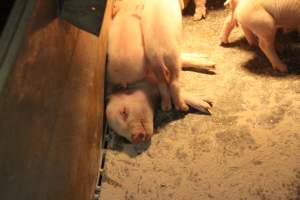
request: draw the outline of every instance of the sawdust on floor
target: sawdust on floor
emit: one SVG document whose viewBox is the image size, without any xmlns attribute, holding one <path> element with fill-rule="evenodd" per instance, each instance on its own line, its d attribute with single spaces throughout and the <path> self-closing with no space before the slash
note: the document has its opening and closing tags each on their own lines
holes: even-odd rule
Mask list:
<svg viewBox="0 0 300 200">
<path fill-rule="evenodd" d="M 231 44 L 227 47 L 221 47 L 218 43 L 219 35 L 223 21 L 229 10 L 218 9 L 210 12 L 206 20 L 194 22 L 190 16 L 184 18 L 184 32 L 183 51 L 205 53 L 209 58 L 217 63 L 217 75 L 208 75 L 183 71 L 181 81 L 184 89 L 211 99 L 214 103 L 211 116 L 203 115 L 196 113 L 183 114 L 175 112 L 167 113 L 159 113 L 156 120 L 157 126 L 157 133 L 153 136 L 151 144 L 132 145 L 117 137 L 111 142 L 107 151 L 100 195 L 100 200 L 204 200 L 208 199 L 227 200 L 300 200 L 300 194 L 300 56 L 299 38 L 293 34 L 282 39 L 282 44 L 288 44 L 280 55 L 289 66 L 291 72 L 284 76 L 273 72 L 268 61 L 259 49 L 249 47 L 239 30 L 235 29 L 230 38 Z"/>
</svg>

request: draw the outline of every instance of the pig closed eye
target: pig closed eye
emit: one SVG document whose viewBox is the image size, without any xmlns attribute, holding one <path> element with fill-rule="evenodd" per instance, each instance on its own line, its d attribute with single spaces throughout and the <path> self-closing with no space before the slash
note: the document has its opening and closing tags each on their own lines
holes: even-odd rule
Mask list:
<svg viewBox="0 0 300 200">
<path fill-rule="evenodd" d="M 123 121 L 127 121 L 128 117 L 128 111 L 124 106 L 123 110 L 120 111 L 120 114 Z"/>
</svg>

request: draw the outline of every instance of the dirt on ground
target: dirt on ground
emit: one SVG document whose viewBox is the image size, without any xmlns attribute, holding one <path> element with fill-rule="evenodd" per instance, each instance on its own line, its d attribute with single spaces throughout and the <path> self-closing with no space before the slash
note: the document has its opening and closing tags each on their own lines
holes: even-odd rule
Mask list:
<svg viewBox="0 0 300 200">
<path fill-rule="evenodd" d="M 284 76 L 273 71 L 269 62 L 258 48 L 250 48 L 239 29 L 235 29 L 230 38 L 230 45 L 223 47 L 219 45 L 219 36 L 222 25 L 228 11 L 219 6 L 215 9 L 210 8 L 207 18 L 201 21 L 193 21 L 191 16 L 185 16 L 183 21 L 184 31 L 183 51 L 207 54 L 209 58 L 217 63 L 216 75 L 209 75 L 192 72 L 184 71 L 181 78 L 182 86 L 185 90 L 198 94 L 213 101 L 214 106 L 211 110 L 212 115 L 205 115 L 195 112 L 185 114 L 174 111 L 167 113 L 158 112 L 156 119 L 156 132 L 150 144 L 132 145 L 114 134 L 106 153 L 100 197 L 101 200 L 207 200 L 211 199 L 224 200 L 300 200 L 300 194 L 300 43 L 299 36 L 294 33 L 284 36 L 279 35 L 279 40 L 283 47 L 280 55 L 284 62 L 288 64 L 290 72 Z"/>
</svg>

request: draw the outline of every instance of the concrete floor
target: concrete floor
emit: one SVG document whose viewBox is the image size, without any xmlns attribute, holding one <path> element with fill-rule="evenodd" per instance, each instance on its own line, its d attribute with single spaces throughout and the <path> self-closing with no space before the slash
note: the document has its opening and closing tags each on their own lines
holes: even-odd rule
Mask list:
<svg viewBox="0 0 300 200">
<path fill-rule="evenodd" d="M 224 200 L 300 200 L 300 65 L 300 44 L 299 38 L 293 34 L 280 39 L 285 49 L 280 55 L 290 68 L 290 74 L 283 76 L 273 72 L 269 63 L 262 53 L 258 49 L 249 48 L 241 32 L 236 28 L 232 35 L 230 47 L 222 47 L 218 45 L 219 33 L 228 10 L 218 9 L 210 12 L 205 21 L 194 22 L 190 16 L 184 18 L 184 33 L 183 50 L 187 52 L 198 52 L 207 54 L 209 58 L 217 63 L 217 75 L 208 75 L 191 72 L 182 72 L 182 84 L 184 89 L 209 98 L 214 102 L 211 116 L 202 115 L 198 113 L 181 114 L 176 112 L 166 113 L 159 113 L 156 120 L 157 124 L 157 132 L 150 145 L 132 145 L 125 142 L 120 137 L 113 137 L 107 151 L 101 191 L 101 200 L 205 200 L 209 199 Z"/>
</svg>

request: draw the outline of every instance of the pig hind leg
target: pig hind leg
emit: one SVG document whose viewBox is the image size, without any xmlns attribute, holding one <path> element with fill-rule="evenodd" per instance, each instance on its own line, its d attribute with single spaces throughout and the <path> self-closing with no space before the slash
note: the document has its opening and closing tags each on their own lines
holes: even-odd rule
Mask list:
<svg viewBox="0 0 300 200">
<path fill-rule="evenodd" d="M 277 70 L 281 72 L 287 72 L 287 68 L 285 64 L 281 61 L 275 49 L 274 42 L 275 41 L 276 29 L 275 22 L 271 15 L 264 10 L 260 9 L 256 11 L 258 13 L 252 13 L 253 18 L 250 21 L 249 18 L 243 22 L 243 20 L 240 21 L 244 28 L 251 30 L 258 38 L 259 42 L 259 46 L 264 53 L 272 64 L 273 69 Z"/>
</svg>

